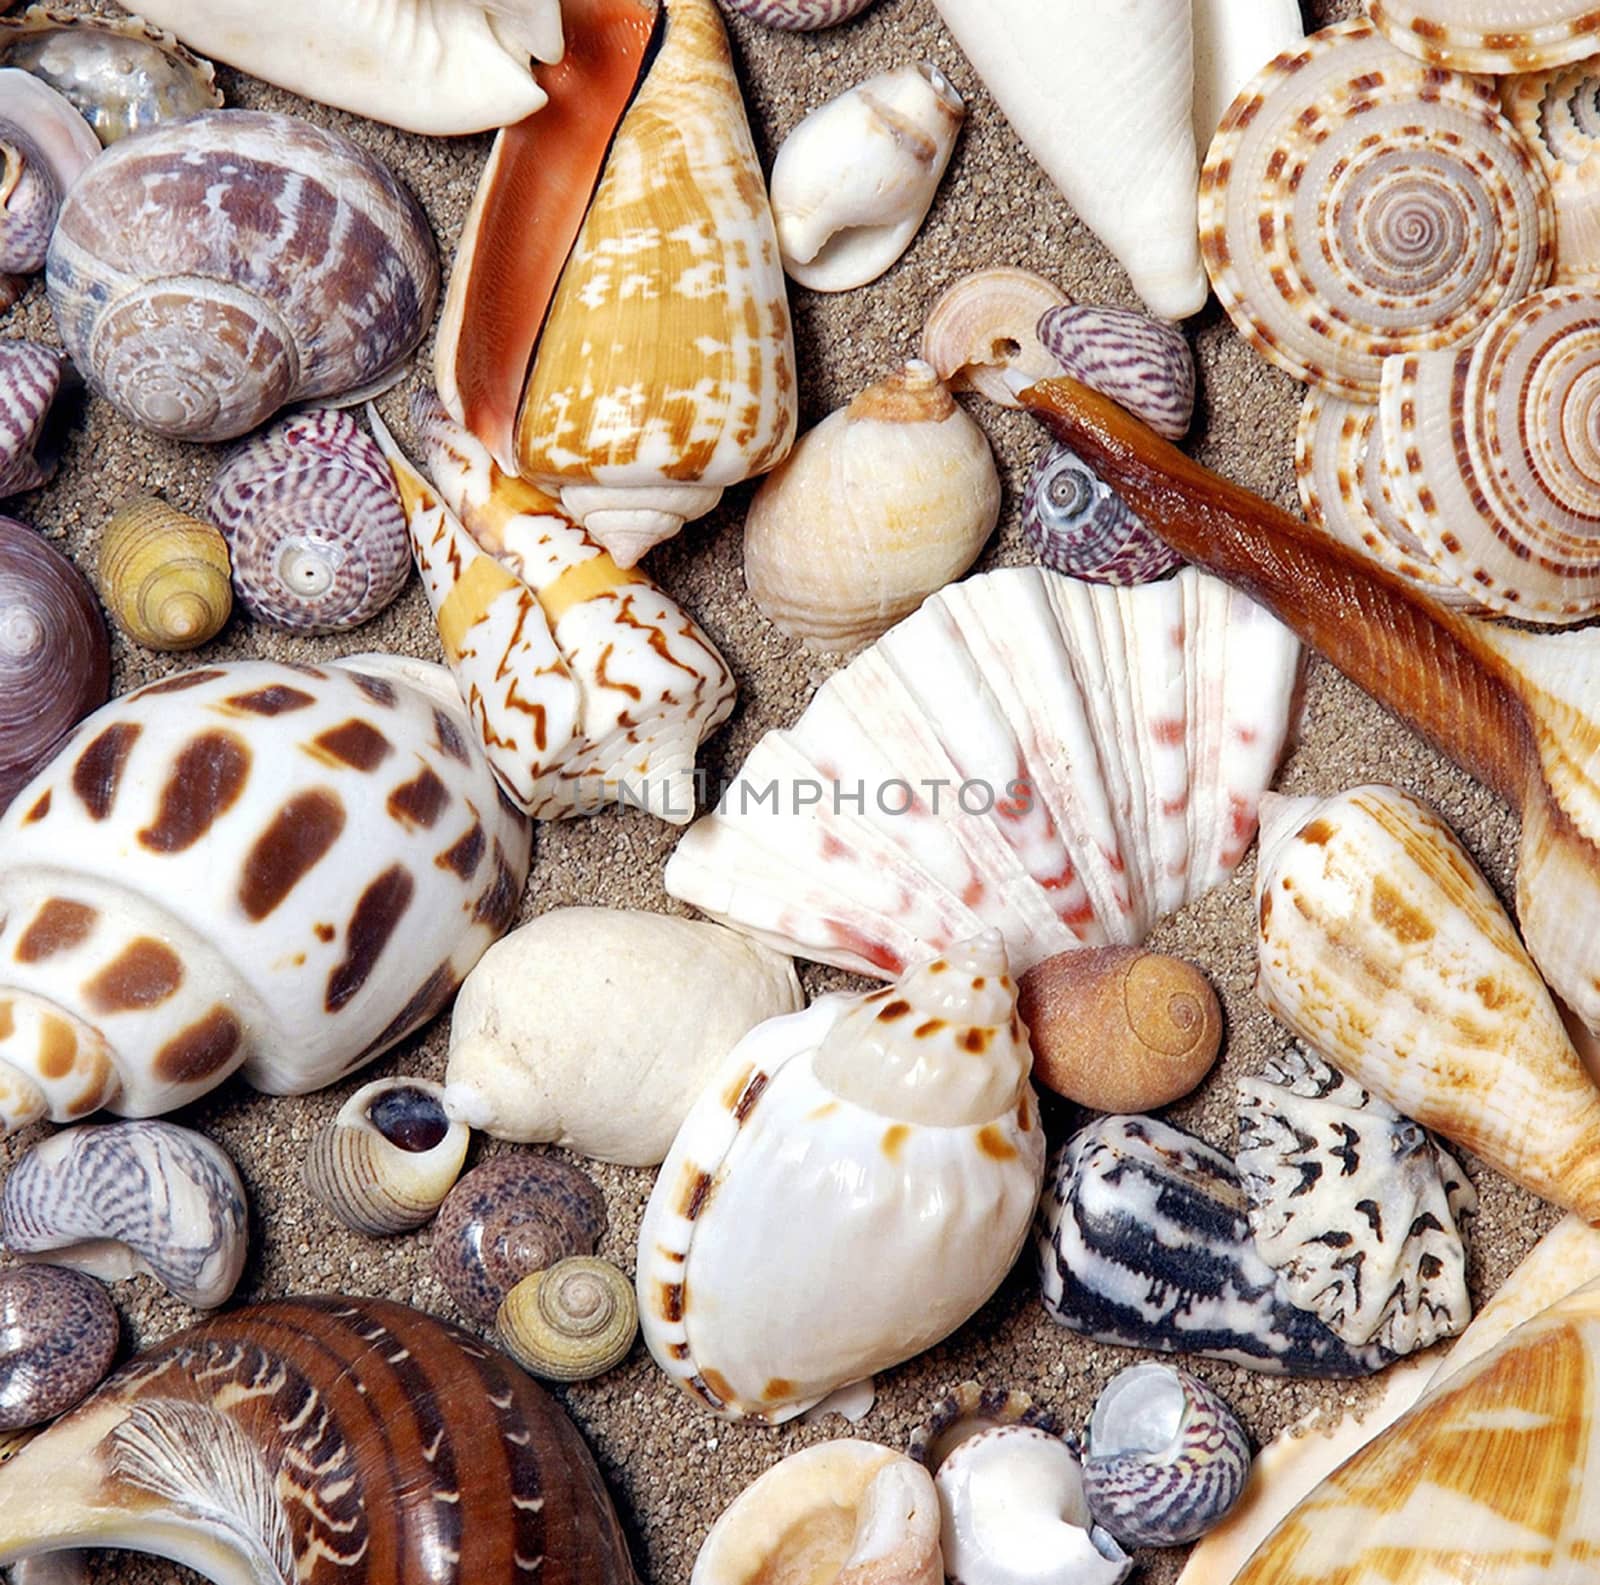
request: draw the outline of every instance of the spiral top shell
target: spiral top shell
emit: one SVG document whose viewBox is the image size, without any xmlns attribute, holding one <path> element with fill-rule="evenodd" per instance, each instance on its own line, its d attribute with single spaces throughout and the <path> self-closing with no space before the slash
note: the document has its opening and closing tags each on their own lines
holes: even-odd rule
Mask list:
<svg viewBox="0 0 1600 1585">
<path fill-rule="evenodd" d="M 1428 62 L 1462 71 L 1501 73 L 1537 71 L 1595 54 L 1600 25 L 1600 7 L 1591 0 L 1368 0 L 1370 19 L 1395 45 Z"/>
<path fill-rule="evenodd" d="M 1526 74 L 1507 79 L 1500 85 L 1506 113 L 1534 153 L 1550 184 L 1556 207 L 1557 229 L 1554 284 L 1600 284 L 1600 63 L 1588 60 L 1546 72 Z"/>
<path fill-rule="evenodd" d="M 1332 26 L 1265 67 L 1234 102 L 1208 152 L 1199 190 L 1202 251 L 1213 286 L 1241 333 L 1268 359 L 1294 376 L 1343 395 L 1375 398 L 1384 355 L 1470 342 L 1495 312 L 1548 280 L 1554 246 L 1554 213 L 1548 183 L 1500 110 L 1495 86 L 1486 80 L 1442 74 L 1392 47 L 1364 21 Z"/>
</svg>

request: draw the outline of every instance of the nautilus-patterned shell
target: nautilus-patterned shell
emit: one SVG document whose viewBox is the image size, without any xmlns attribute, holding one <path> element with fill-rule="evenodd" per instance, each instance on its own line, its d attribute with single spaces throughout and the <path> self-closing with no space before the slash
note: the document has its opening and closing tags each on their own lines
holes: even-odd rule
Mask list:
<svg viewBox="0 0 1600 1585">
<path fill-rule="evenodd" d="M 827 994 L 804 1011 L 761 1024 L 734 1048 L 691 1110 L 657 1179 L 641 1225 L 637 1270 L 642 1331 L 656 1363 L 700 1403 L 725 1418 L 784 1422 L 838 1389 L 930 1347 L 974 1313 L 997 1288 L 1026 1239 L 1043 1169 L 1044 1142 L 1028 1074 L 1031 1059 L 999 935 L 991 930 L 912 970 L 895 985 L 864 995 Z"/>
<path fill-rule="evenodd" d="M 298 1581 L 319 1585 L 637 1585 L 622 1530 L 593 1458 L 562 1410 L 506 1358 L 457 1328 L 405 1306 L 377 1298 L 319 1297 L 252 1305 L 214 1318 L 158 1344 L 113 1375 L 93 1396 L 0 1468 L 0 1563 L 64 1548 L 127 1547 L 171 1558 L 218 1581 Z"/>
<path fill-rule="evenodd" d="M 1327 28 L 1267 65 L 1229 109 L 1206 158 L 1199 187 L 1202 252 L 1213 286 L 1236 326 L 1263 356 L 1293 375 L 1332 392 L 1371 401 L 1375 397 L 1384 355 L 1470 343 L 1496 311 L 1544 284 L 1550 274 L 1555 236 L 1554 204 L 1544 175 L 1504 115 L 1492 81 L 1438 72 L 1396 49 L 1362 20 Z"/>
<path fill-rule="evenodd" d="M 527 824 L 503 803 L 441 668 L 372 655 L 319 668 L 255 661 L 184 672 L 122 697 L 83 723 L 0 819 L 0 1124 L 9 1129 L 45 1115 L 71 1121 L 104 1105 L 134 1117 L 167 1111 L 207 1092 L 240 1066 L 255 1086 L 275 1093 L 313 1090 L 356 1068 L 432 1016 L 517 910 L 531 846 Z"/>
<path fill-rule="evenodd" d="M 3 185 L 0 189 L 0 273 L 30 274 L 42 268 L 65 194 L 101 148 L 78 111 L 62 96 L 34 76 L 14 68 L 0 69 L 0 156 L 4 163 Z"/>
<path fill-rule="evenodd" d="M 944 589 L 821 687 L 795 727 L 766 734 L 710 814 L 686 832 L 665 869 L 669 893 L 785 952 L 888 978 L 990 925 L 1001 929 L 1015 973 L 1074 945 L 1140 944 L 1157 919 L 1226 879 L 1251 843 L 1256 805 L 1284 746 L 1298 670 L 1299 647 L 1252 603 L 1187 568 L 1170 581 L 1129 590 L 1080 583 L 1034 567 L 983 574 Z"/>
<path fill-rule="evenodd" d="M 1541 70 L 1595 54 L 1600 11 L 1591 0 L 1368 0 L 1367 10 L 1374 24 L 1401 48 L 1423 60 L 1461 71 L 1509 73 Z"/>
<path fill-rule="evenodd" d="M 499 470 L 485 447 L 447 415 L 432 394 L 421 394 L 412 413 L 426 449 L 432 485 L 410 465 L 374 414 L 374 427 L 401 487 L 413 553 L 461 697 L 491 766 L 514 803 L 541 820 L 586 813 L 620 800 L 681 825 L 694 813 L 693 770 L 697 746 L 732 710 L 736 686 L 724 660 L 698 625 L 639 570 L 622 568 L 548 496 Z"/>
<path fill-rule="evenodd" d="M 1508 77 L 1499 85 L 1507 116 L 1531 148 L 1548 181 L 1554 199 L 1557 224 L 1553 284 L 1600 285 L 1600 71 L 1592 59 L 1546 71 Z"/>
<path fill-rule="evenodd" d="M 437 249 L 418 204 L 381 163 L 347 138 L 292 116 L 221 109 L 160 127 L 109 148 L 73 187 L 52 239 L 46 272 L 50 300 L 66 349 L 93 388 L 137 424 L 171 438 L 214 442 L 241 435 L 290 402 L 321 398 L 351 401 L 385 384 L 431 323 L 438 284 Z"/>
</svg>

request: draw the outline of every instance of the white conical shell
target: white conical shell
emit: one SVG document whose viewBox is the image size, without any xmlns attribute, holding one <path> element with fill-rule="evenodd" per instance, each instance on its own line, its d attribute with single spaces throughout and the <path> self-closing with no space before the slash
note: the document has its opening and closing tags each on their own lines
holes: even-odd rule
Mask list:
<svg viewBox="0 0 1600 1585">
<path fill-rule="evenodd" d="M 1269 60 L 1300 43 L 1304 36 L 1299 0 L 1193 0 L 1195 59 L 1194 123 L 1196 146 L 1202 158 L 1225 113 L 1238 93 Z"/>
</svg>

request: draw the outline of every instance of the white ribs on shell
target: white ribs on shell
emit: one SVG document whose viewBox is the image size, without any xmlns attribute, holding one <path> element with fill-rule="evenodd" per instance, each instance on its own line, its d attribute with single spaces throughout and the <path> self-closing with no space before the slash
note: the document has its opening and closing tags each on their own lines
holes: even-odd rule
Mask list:
<svg viewBox="0 0 1600 1585">
<path fill-rule="evenodd" d="M 1300 658 L 1297 640 L 1250 600 L 1191 568 L 1166 582 L 1133 588 L 1088 585 L 1036 567 L 995 571 L 946 588 L 824 684 L 795 726 L 763 737 L 713 812 L 688 830 L 665 869 L 669 893 L 783 951 L 885 978 L 991 925 L 1001 929 L 1014 973 L 1073 946 L 1141 943 L 1158 918 L 1227 879 L 1251 841 L 1258 803 L 1286 741 Z"/>
</svg>

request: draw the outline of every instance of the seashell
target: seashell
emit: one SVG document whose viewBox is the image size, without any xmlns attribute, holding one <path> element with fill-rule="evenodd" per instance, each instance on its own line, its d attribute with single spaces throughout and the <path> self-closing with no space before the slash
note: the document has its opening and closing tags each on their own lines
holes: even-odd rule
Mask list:
<svg viewBox="0 0 1600 1585">
<path fill-rule="evenodd" d="M 1239 1146 L 1236 1161 L 1249 1202 L 1248 1213 L 1257 1251 L 1286 1281 L 1293 1299 L 1349 1343 L 1377 1342 L 1400 1356 L 1462 1331 L 1471 1315 L 1460 1226 L 1477 1210 L 1477 1194 L 1453 1159 L 1419 1126 L 1312 1054 L 1293 1051 L 1270 1060 L 1259 1077 L 1240 1079 Z"/>
<path fill-rule="evenodd" d="M 186 1303 L 205 1310 L 223 1304 L 237 1286 L 248 1250 L 247 1210 L 244 1189 L 232 1161 L 219 1147 L 197 1132 L 164 1122 L 137 1121 L 69 1128 L 34 1146 L 13 1168 L 0 1191 L 0 1234 L 8 1251 L 115 1280 L 146 1272 Z"/>
<path fill-rule="evenodd" d="M 875 639 L 971 566 L 999 521 L 1000 479 L 984 432 L 958 407 L 929 364 L 916 360 L 865 390 L 810 431 L 756 491 L 744 527 L 745 582 L 759 610 L 783 631 L 821 652 L 848 650 Z"/>
<path fill-rule="evenodd" d="M 810 31 L 838 25 L 860 14 L 871 4 L 873 0 L 723 0 L 726 7 L 765 26 L 790 31 Z"/>
<path fill-rule="evenodd" d="M 1298 0 L 1194 0 L 1193 22 L 1195 59 L 1194 124 L 1197 151 L 1206 150 L 1235 97 L 1269 60 L 1302 44 L 1304 31 Z"/>
<path fill-rule="evenodd" d="M 49 299 L 67 352 L 95 390 L 130 420 L 166 438 L 225 441 L 259 425 L 287 403 L 327 398 L 353 401 L 388 382 L 431 322 L 438 284 L 437 250 L 420 208 L 383 165 L 347 138 L 295 117 L 225 109 L 162 125 L 105 151 L 64 202 L 46 265 Z M 307 227 L 329 240 L 308 265 L 303 244 Z"/>
<path fill-rule="evenodd" d="M 791 448 L 797 421 L 792 337 L 775 232 L 720 16 L 712 0 L 663 0 L 663 40 L 611 143 L 611 153 L 553 295 L 547 284 L 506 304 L 510 282 L 479 306 L 454 291 L 436 358 L 443 398 L 504 466 L 548 492 L 624 567 L 715 505 L 725 487 L 770 470 Z M 480 251 L 495 258 L 514 226 L 524 250 L 531 214 L 551 260 L 567 242 L 564 217 L 545 236 L 542 211 L 525 207 L 542 178 L 520 179 L 517 163 L 559 161 L 563 150 L 540 140 L 509 152 L 510 167 L 493 175 L 456 267 L 457 278 L 472 280 Z M 463 372 L 493 392 L 494 421 L 481 421 L 482 399 L 462 397 Z M 521 385 L 513 445 L 508 448 L 503 423 L 512 383 Z M 538 336 L 531 360 L 510 364 Z M 505 342 L 493 353 L 478 347 L 488 337 Z M 599 142 L 593 127 L 578 135 L 586 144 Z M 507 317 L 487 320 L 496 301 Z M 561 181 L 578 179 L 562 161 Z M 570 197 L 555 212 L 569 218 Z"/>
<path fill-rule="evenodd" d="M 1058 1323 L 1104 1344 L 1215 1357 L 1267 1373 L 1334 1377 L 1366 1374 L 1380 1369 L 1394 1357 L 1379 1345 L 1347 1346 L 1316 1317 L 1294 1305 L 1286 1285 L 1253 1248 L 1240 1177 L 1232 1162 L 1204 1142 L 1152 1117 L 1108 1115 L 1082 1128 L 1055 1153 L 1041 1206 L 1036 1241 L 1045 1310 Z"/>
<path fill-rule="evenodd" d="M 1089 581 L 1129 586 L 1162 578 L 1182 563 L 1069 448 L 1051 443 L 1037 458 L 1025 484 L 1022 511 L 1022 533 L 1042 565 L 1055 572 Z"/>
<path fill-rule="evenodd" d="M 435 1271 L 462 1313 L 483 1324 L 492 1324 L 505 1295 L 528 1274 L 545 1271 L 567 1257 L 592 1255 L 608 1223 L 603 1193 L 583 1171 L 559 1158 L 522 1153 L 495 1157 L 468 1172 L 449 1193 L 439 1211 L 432 1236 Z"/>
<path fill-rule="evenodd" d="M 563 40 L 559 0 L 371 0 L 331 7 L 308 0 L 283 0 L 265 12 L 255 0 L 140 0 L 140 13 L 194 49 L 304 97 L 414 132 L 445 136 L 486 130 L 520 121 L 545 106 L 546 96 L 529 71 L 529 54 L 544 63 L 561 59 Z"/>
<path fill-rule="evenodd" d="M 5 808 L 79 719 L 106 699 L 109 691 L 109 646 L 104 623 L 89 585 L 70 562 L 31 529 L 13 519 L 0 516 L 0 692 L 7 704 L 0 721 L 0 812 Z"/>
<path fill-rule="evenodd" d="M 348 412 L 326 409 L 297 412 L 233 450 L 213 478 L 207 510 L 227 537 L 238 598 L 256 619 L 287 631 L 317 633 L 343 631 L 369 621 L 397 598 L 410 574 L 410 547 L 400 495 L 383 453 Z"/>
<path fill-rule="evenodd" d="M 642 1331 L 653 1358 L 678 1385 L 722 1418 L 786 1422 L 835 1390 L 929 1348 L 971 1316 L 999 1286 L 1025 1240 L 1043 1166 L 1044 1144 L 1028 1074 L 1030 1058 L 998 932 L 988 932 L 872 994 L 821 996 L 804 1011 L 762 1024 L 735 1047 L 690 1112 L 659 1174 L 641 1225 L 637 1274 Z"/>
<path fill-rule="evenodd" d="M 601 1160 L 642 1166 L 660 1163 L 700 1090 L 739 1039 L 764 1020 L 801 1009 L 805 999 L 789 959 L 722 926 L 641 911 L 570 907 L 551 910 L 513 931 L 488 951 L 462 987 L 453 1007 L 444 1101 L 448 1113 L 497 1138 L 549 1143 Z"/>
<path fill-rule="evenodd" d="M 1015 268 L 992 268 L 962 277 L 945 291 L 931 309 L 924 324 L 920 353 L 952 390 L 971 389 L 1002 406 L 1017 407 L 1017 391 L 1060 373 L 1059 365 L 1038 339 L 1037 326 L 1044 313 L 1070 301 L 1058 287 L 1032 272 Z"/>
<path fill-rule="evenodd" d="M 213 1579 L 333 1579 L 379 1573 L 400 1585 L 482 1585 L 534 1572 L 547 1585 L 636 1585 L 623 1532 L 592 1456 L 561 1409 L 509 1361 L 463 1331 L 405 1306 L 380 1299 L 326 1296 L 253 1305 L 214 1317 L 157 1345 L 120 1370 L 74 1413 L 37 1437 L 0 1472 L 0 1555 L 10 1561 L 44 1551 L 115 1544 L 183 1561 Z"/>
<path fill-rule="evenodd" d="M 1548 184 L 1502 112 L 1494 84 L 1421 66 L 1360 20 L 1328 27 L 1266 66 L 1234 102 L 1206 156 L 1200 184 L 1201 248 L 1214 289 L 1242 335 L 1277 367 L 1333 393 L 1369 401 L 1376 397 L 1383 357 L 1470 343 L 1499 310 L 1546 283 L 1554 254 L 1554 207 Z"/>
<path fill-rule="evenodd" d="M 1083 1472 L 1071 1447 L 1062 1438 L 1033 1427 L 1012 1425 L 986 1430 L 960 1443 L 943 1461 L 934 1480 L 942 1511 L 942 1547 L 947 1578 L 954 1585 L 1020 1585 L 1024 1582 L 1062 1581 L 1064 1585 L 1119 1585 L 1134 1565 L 1116 1541 L 1092 1520 L 1085 1497 Z"/>
<path fill-rule="evenodd" d="M 496 1313 L 495 1328 L 500 1345 L 532 1375 L 565 1382 L 593 1379 L 623 1362 L 638 1332 L 637 1306 L 631 1280 L 611 1263 L 594 1257 L 576 1256 L 557 1261 L 551 1268 L 524 1276 L 507 1292 Z"/>
<path fill-rule="evenodd" d="M 1596 62 L 1585 60 L 1562 67 L 1505 78 L 1499 85 L 1505 113 L 1533 153 L 1550 186 L 1555 205 L 1556 227 L 1554 285 L 1600 286 L 1600 104 Z"/>
<path fill-rule="evenodd" d="M 936 1402 L 927 1420 L 913 1430 L 907 1453 L 933 1473 L 956 1446 L 982 1431 L 1005 1425 L 1032 1426 L 1052 1436 L 1064 1436 L 1060 1420 L 1025 1392 L 997 1387 L 985 1388 L 970 1379 Z"/>
<path fill-rule="evenodd" d="M 72 13 L 51 5 L 31 5 L 21 17 L 0 19 L 0 65 L 25 69 L 67 99 L 89 124 L 104 146 L 159 122 L 188 116 L 224 104 L 212 66 L 185 49 L 172 35 L 134 18 Z"/>
<path fill-rule="evenodd" d="M 140 645 L 161 651 L 183 651 L 203 645 L 220 632 L 232 609 L 228 545 L 215 527 L 176 509 L 156 497 L 141 497 L 119 507 L 101 531 L 98 578 L 107 611 L 120 630 Z"/>
<path fill-rule="evenodd" d="M 0 70 L 0 153 L 4 159 L 4 172 L 0 179 L 0 271 L 28 276 L 44 267 L 46 254 L 64 197 L 81 172 L 100 154 L 100 146 L 82 117 L 65 98 L 28 73 L 13 68 Z"/>
<path fill-rule="evenodd" d="M 1022 975 L 1018 1010 L 1030 1032 L 1036 1082 L 1079 1104 L 1105 1112 L 1145 1111 L 1167 1104 L 1194 1090 L 1215 1062 L 1222 1040 L 1222 1017 L 1217 998 L 1204 974 L 1189 962 L 1128 947 L 1105 947 L 1056 953 Z"/>
<path fill-rule="evenodd" d="M 55 472 L 59 439 L 53 420 L 59 416 L 58 399 L 69 380 L 70 367 L 56 350 L 39 343 L 17 339 L 0 340 L 0 497 L 21 493 L 46 483 Z"/>
<path fill-rule="evenodd" d="M 749 1485 L 719 1517 L 700 1548 L 689 1585 L 742 1585 L 757 1578 L 767 1585 L 944 1585 L 939 1503 L 930 1475 L 919 1464 L 881 1444 L 842 1438 L 813 1445 L 784 1458 Z"/>
<path fill-rule="evenodd" d="M 333 1120 L 314 1137 L 302 1170 L 308 1192 L 346 1227 L 374 1236 L 394 1234 L 422 1225 L 434 1216 L 461 1172 L 470 1138 L 469 1128 L 445 1115 L 442 1087 L 420 1078 L 399 1077 L 376 1080 L 361 1087 L 345 1102 Z"/>
<path fill-rule="evenodd" d="M 119 1343 L 118 1315 L 103 1287 L 91 1277 L 56 1266 L 41 1265 L 9 1269 L 0 1274 L 0 1430 L 8 1432 L 48 1421 L 76 1405 L 109 1372 Z"/>
<path fill-rule="evenodd" d="M 1213 1528 L 1239 1500 L 1252 1460 L 1247 1435 L 1222 1397 L 1190 1374 L 1152 1361 L 1124 1369 L 1100 1392 L 1090 1421 L 1088 1454 L 1083 1467 L 1083 1491 L 1093 1520 L 1125 1546 L 1185 1546 Z"/>
<path fill-rule="evenodd" d="M 361 656 L 316 667 L 252 661 L 185 672 L 126 695 L 85 721 L 0 820 L 0 1115 L 0 1132 L 46 1116 L 69 1122 L 103 1105 L 139 1117 L 174 1109 L 213 1089 L 235 1070 L 269 1093 L 305 1093 L 345 1076 L 433 1016 L 517 909 L 531 845 L 527 824 L 501 803 L 442 668 L 391 657 Z"/>
<path fill-rule="evenodd" d="M 446 416 L 438 402 L 421 395 L 412 407 L 440 493 L 410 466 L 374 413 L 370 415 L 403 494 L 412 548 L 460 692 L 496 775 L 518 806 L 544 820 L 593 811 L 614 800 L 641 807 L 674 824 L 693 816 L 694 756 L 699 743 L 732 711 L 735 688 L 728 666 L 699 626 L 641 572 L 620 567 L 549 498 L 500 472 L 483 446 Z"/>
<path fill-rule="evenodd" d="M 1191 114 L 1194 57 L 1191 0 L 1135 0 L 1114 6 L 1060 6 L 1052 0 L 1024 0 L 1010 6 L 1000 28 L 988 0 L 935 0 L 946 25 L 1022 141 L 1080 218 L 1114 254 L 1152 313 L 1174 320 L 1199 312 L 1207 297 L 1195 226 L 1196 156 Z"/>
<path fill-rule="evenodd" d="M 1506 73 L 1543 70 L 1592 55 L 1600 16 L 1590 0 L 1369 0 L 1367 9 L 1372 21 L 1395 45 L 1421 59 L 1459 71 Z"/>
<path fill-rule="evenodd" d="M 1044 311 L 1036 330 L 1040 342 L 1065 374 L 1113 399 L 1167 439 L 1179 440 L 1190 427 L 1195 397 L 1195 370 L 1192 352 L 1182 334 L 1173 326 L 1132 310 L 1070 304 Z"/>
<path fill-rule="evenodd" d="M 781 143 L 771 172 L 770 197 L 784 271 L 797 283 L 816 291 L 835 292 L 862 286 L 884 274 L 909 247 L 930 208 L 965 115 L 964 103 L 938 67 L 926 62 L 875 75 L 809 113 Z"/>
<path fill-rule="evenodd" d="M 765 735 L 710 815 L 689 829 L 666 866 L 669 893 L 779 949 L 885 979 L 989 925 L 1001 929 L 1014 972 L 1078 945 L 1139 944 L 1159 917 L 1225 880 L 1245 852 L 1260 791 L 1270 780 L 1287 733 L 1298 665 L 1297 646 L 1250 603 L 1187 569 L 1170 581 L 1129 590 L 1082 584 L 1034 567 L 974 576 L 941 592 L 820 688 L 795 727 Z"/>
</svg>

